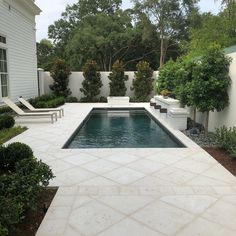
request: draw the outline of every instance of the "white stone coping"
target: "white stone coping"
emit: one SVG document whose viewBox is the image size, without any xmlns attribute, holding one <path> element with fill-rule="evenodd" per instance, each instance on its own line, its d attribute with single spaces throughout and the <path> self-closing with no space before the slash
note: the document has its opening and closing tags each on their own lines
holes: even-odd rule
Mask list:
<svg viewBox="0 0 236 236">
<path fill-rule="evenodd" d="M 130 100 L 130 99 L 129 97 L 121 96 L 110 96 L 108 97 L 107 98 L 108 104 L 111 105 L 128 105 Z"/>
</svg>

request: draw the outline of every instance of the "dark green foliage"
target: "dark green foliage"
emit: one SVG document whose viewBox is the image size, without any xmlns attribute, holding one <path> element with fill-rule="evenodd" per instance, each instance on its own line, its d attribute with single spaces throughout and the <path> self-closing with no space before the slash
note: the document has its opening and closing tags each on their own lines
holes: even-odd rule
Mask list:
<svg viewBox="0 0 236 236">
<path fill-rule="evenodd" d="M 232 127 L 228 128 L 224 126 L 223 127 L 216 129 L 215 138 L 216 138 L 216 142 L 218 147 L 226 150 L 230 153 L 232 157 L 236 158 L 236 127 Z"/>
<path fill-rule="evenodd" d="M 31 99 L 29 101 L 33 107 L 34 106 L 36 108 L 55 108 L 59 106 L 64 105 L 65 101 L 64 97 L 57 97 L 56 95 L 52 94 L 47 94 Z"/>
<path fill-rule="evenodd" d="M 104 103 L 108 102 L 107 101 L 107 98 L 102 96 L 102 97 L 99 98 L 99 102 Z"/>
<path fill-rule="evenodd" d="M 135 98 L 136 101 L 143 102 L 149 101 L 150 99 L 151 92 L 152 92 L 154 87 L 153 82 L 154 81 L 153 76 L 153 71 L 150 67 L 149 63 L 145 61 L 141 61 L 137 64 L 136 69 L 137 67 L 137 72 L 135 72 L 135 78 L 133 81 L 133 87 Z"/>
<path fill-rule="evenodd" d="M 40 192 L 42 187 L 46 187 L 49 183 L 49 180 L 53 178 L 52 172 L 48 166 L 40 161 L 39 161 L 34 157 L 31 149 L 27 145 L 19 143 L 14 143 L 7 146 L 8 147 L 2 146 L 0 148 L 0 159 L 1 163 L 0 170 L 0 228 L 1 236 L 6 235 L 13 232 L 15 225 L 21 221 L 24 217 L 24 213 L 29 209 L 34 208 L 37 198 Z"/>
<path fill-rule="evenodd" d="M 51 86 L 50 84 L 50 88 L 56 96 L 61 96 L 66 97 L 70 95 L 71 93 L 70 89 L 68 89 L 69 80 L 70 70 L 65 61 L 59 59 L 55 61 L 51 71 L 50 72 L 52 79 L 53 77 L 54 82 Z"/>
<path fill-rule="evenodd" d="M 42 39 L 39 43 L 36 44 L 37 48 L 37 54 L 38 68 L 41 68 L 45 70 L 46 71 L 50 71 L 52 67 L 54 62 L 56 59 L 55 53 L 55 49 L 50 40 L 46 39 Z"/>
<path fill-rule="evenodd" d="M 16 166 L 15 167 L 16 163 L 24 159 L 28 159 L 33 157 L 33 153 L 31 149 L 28 145 L 21 143 L 18 142 L 10 144 L 5 148 L 1 148 L 3 156 L 1 158 L 1 164 L 0 168 L 4 170 L 12 171 L 15 170 Z"/>
<path fill-rule="evenodd" d="M 68 97 L 67 99 L 66 97 L 66 102 L 69 103 L 77 103 L 78 102 L 78 98 L 76 97 Z"/>
<path fill-rule="evenodd" d="M 126 89 L 125 81 L 127 81 L 129 76 L 125 75 L 124 69 L 124 65 L 122 61 L 117 60 L 113 65 L 112 70 L 112 72 L 108 77 L 111 82 L 109 83 L 110 87 L 110 96 L 125 96 L 127 88 Z"/>
<path fill-rule="evenodd" d="M 93 102 L 98 100 L 97 96 L 100 94 L 100 89 L 102 86 L 101 75 L 99 71 L 98 73 L 98 66 L 96 62 L 92 60 L 88 60 L 84 66 L 83 68 L 83 72 L 84 80 L 82 83 L 83 88 L 80 89 L 80 90 L 84 95 L 86 97 L 82 98 L 82 101 L 87 102 Z"/>
<path fill-rule="evenodd" d="M 159 74 L 157 84 L 157 90 L 158 94 L 161 94 L 161 91 L 166 90 L 170 91 L 171 95 L 175 97 L 175 91 L 177 84 L 177 72 L 180 67 L 180 63 L 176 62 L 174 62 L 171 58 L 166 64 L 162 66 L 159 72 Z"/>
<path fill-rule="evenodd" d="M 10 107 L 6 106 L 1 106 L 0 109 L 0 114 L 4 114 L 9 113 L 12 111 Z"/>
<path fill-rule="evenodd" d="M 26 127 L 16 126 L 17 127 L 13 127 L 9 129 L 6 129 L 0 130 L 0 145 L 1 145 L 9 140 L 14 137 L 20 134 L 26 130 L 28 129 Z"/>
<path fill-rule="evenodd" d="M 13 117 L 9 115 L 4 115 L 0 116 L 0 130 L 3 129 L 7 128 L 6 129 L 13 127 L 15 123 L 15 121 Z"/>
</svg>

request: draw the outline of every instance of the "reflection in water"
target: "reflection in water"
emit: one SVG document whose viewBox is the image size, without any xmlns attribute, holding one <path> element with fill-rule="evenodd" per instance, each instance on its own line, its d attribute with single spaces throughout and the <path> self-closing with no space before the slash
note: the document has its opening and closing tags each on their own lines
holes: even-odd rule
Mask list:
<svg viewBox="0 0 236 236">
<path fill-rule="evenodd" d="M 85 124 L 78 131 L 71 142 L 68 146 L 68 148 L 146 148 L 169 147 L 183 147 L 150 117 L 145 110 L 116 111 L 98 110 L 94 110 Z"/>
</svg>

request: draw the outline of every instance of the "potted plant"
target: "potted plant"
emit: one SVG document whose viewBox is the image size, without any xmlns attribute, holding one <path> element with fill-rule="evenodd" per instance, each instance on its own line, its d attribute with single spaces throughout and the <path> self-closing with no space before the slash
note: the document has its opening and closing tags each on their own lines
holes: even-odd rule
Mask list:
<svg viewBox="0 0 236 236">
<path fill-rule="evenodd" d="M 161 94 L 165 100 L 166 99 L 169 97 L 170 94 L 170 91 L 166 90 L 162 90 L 161 93 Z"/>
</svg>

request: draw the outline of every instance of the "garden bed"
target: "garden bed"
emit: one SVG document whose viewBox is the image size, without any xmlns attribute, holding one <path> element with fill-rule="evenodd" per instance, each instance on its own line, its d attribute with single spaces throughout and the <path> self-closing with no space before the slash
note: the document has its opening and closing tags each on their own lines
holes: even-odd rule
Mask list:
<svg viewBox="0 0 236 236">
<path fill-rule="evenodd" d="M 45 188 L 40 194 L 37 203 L 36 208 L 37 209 L 28 211 L 23 221 L 16 226 L 16 232 L 13 233 L 8 236 L 35 236 L 36 233 L 46 213 L 46 207 L 47 209 L 50 205 L 57 191 L 57 188 Z"/>
<path fill-rule="evenodd" d="M 205 147 L 204 150 L 206 151 L 216 160 L 230 172 L 235 176 L 236 176 L 236 158 L 232 158 L 228 152 L 224 150 L 217 148 L 209 147 Z"/>
<path fill-rule="evenodd" d="M 22 127 L 18 126 L 17 127 L 13 127 L 8 129 L 4 129 L 0 130 L 0 145 L 4 144 L 6 142 L 16 136 L 22 133 L 26 130 L 28 129 L 26 127 Z"/>
</svg>

